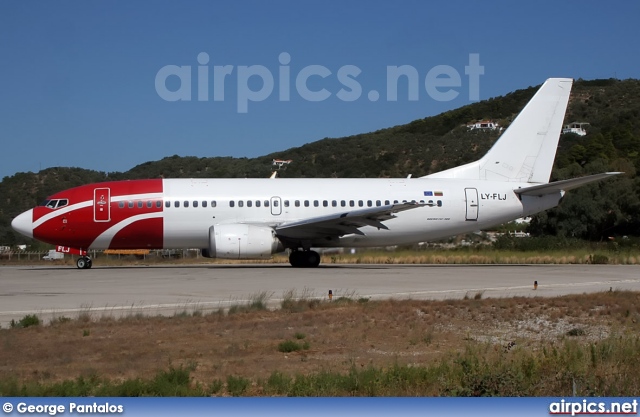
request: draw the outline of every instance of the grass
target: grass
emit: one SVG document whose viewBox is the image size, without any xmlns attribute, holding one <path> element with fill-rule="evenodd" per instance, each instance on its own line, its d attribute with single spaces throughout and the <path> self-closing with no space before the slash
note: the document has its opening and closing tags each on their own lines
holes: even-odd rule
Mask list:
<svg viewBox="0 0 640 417">
<path fill-rule="evenodd" d="M 248 300 L 243 303 L 235 304 L 230 306 L 227 313 L 230 315 L 234 314 L 251 312 L 258 311 L 262 311 L 267 310 L 269 301 L 273 294 L 266 291 L 264 291 L 251 295 Z"/>
<path fill-rule="evenodd" d="M 597 344 L 579 345 L 568 340 L 544 350 L 517 350 L 513 353 L 496 352 L 490 344 L 479 343 L 466 345 L 461 353 L 451 354 L 442 359 L 423 366 L 411 366 L 395 363 L 388 367 L 367 366 L 362 368 L 352 365 L 347 372 L 324 370 L 307 374 L 287 374 L 275 370 L 265 379 L 253 379 L 229 374 L 224 385 L 219 379 L 206 386 L 194 381 L 191 375 L 193 368 L 181 367 L 160 371 L 152 378 L 147 380 L 138 378 L 121 381 L 106 380 L 95 375 L 67 381 L 46 383 L 40 382 L 19 383 L 14 379 L 0 381 L 0 393 L 4 396 L 202 396 L 219 395 L 242 396 L 246 395 L 313 396 L 571 396 L 574 383 L 579 387 L 579 396 L 634 396 L 640 389 L 640 380 L 637 373 L 640 366 L 640 339 L 636 336 L 606 338 Z"/>
<path fill-rule="evenodd" d="M 302 311 L 253 309 L 240 314 L 191 314 L 180 317 L 143 317 L 85 321 L 85 317 L 25 328 L 0 329 L 0 396 L 274 396 L 572 396 L 574 382 L 578 396 L 633 396 L 640 388 L 640 292 L 608 291 L 600 293 L 549 298 L 484 298 L 470 293 L 467 300 L 370 300 L 366 303 L 352 302 L 319 301 L 313 309 L 306 307 Z M 263 298 L 259 293 L 240 304 L 246 307 Z M 300 300 L 291 296 L 285 306 L 297 305 Z"/>
<path fill-rule="evenodd" d="M 300 294 L 294 289 L 289 290 L 284 292 L 280 304 L 281 310 L 291 313 L 298 313 L 316 308 L 320 304 L 320 300 L 309 288 L 304 288 Z"/>
<path fill-rule="evenodd" d="M 399 247 L 393 250 L 375 249 L 360 250 L 354 254 L 346 253 L 323 256 L 322 263 L 327 264 L 634 264 L 640 264 L 637 241 L 632 239 L 606 242 L 595 242 L 549 237 L 511 238 L 503 237 L 493 244 L 446 248 L 437 246 L 425 245 L 408 248 Z M 94 264 L 106 266 L 133 265 L 181 265 L 197 263 L 202 264 L 288 264 L 287 254 L 276 254 L 272 259 L 237 261 L 231 260 L 202 258 L 164 259 L 157 257 L 149 257 L 143 260 L 127 257 L 122 258 L 98 256 Z M 19 261 L 15 259 L 11 261 L 2 260 L 0 263 L 6 264 L 27 263 L 52 265 L 46 261 L 24 259 Z M 74 265 L 73 260 L 69 258 L 63 262 L 56 262 L 56 265 Z"/>
<path fill-rule="evenodd" d="M 411 250 L 398 250 L 391 252 L 371 250 L 356 254 L 333 255 L 329 258 L 321 260 L 323 263 L 344 264 L 634 264 L 640 264 L 640 256 L 637 255 L 637 251 L 630 251 L 611 252 L 599 249 L 594 251 L 586 248 L 577 249 L 547 250 L 535 251 L 501 250 L 486 248 L 480 249 L 436 250 L 415 251 Z"/>
</svg>

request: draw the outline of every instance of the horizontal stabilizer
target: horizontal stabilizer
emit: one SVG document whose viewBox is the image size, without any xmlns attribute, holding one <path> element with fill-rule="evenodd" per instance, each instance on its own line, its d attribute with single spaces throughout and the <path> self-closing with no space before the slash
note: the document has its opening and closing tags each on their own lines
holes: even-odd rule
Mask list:
<svg viewBox="0 0 640 417">
<path fill-rule="evenodd" d="M 523 188 L 515 189 L 514 192 L 520 195 L 537 196 L 541 196 L 549 194 L 553 194 L 562 191 L 566 191 L 577 188 L 583 185 L 609 178 L 612 176 L 622 174 L 622 172 L 607 172 L 583 177 L 565 180 Z"/>
</svg>

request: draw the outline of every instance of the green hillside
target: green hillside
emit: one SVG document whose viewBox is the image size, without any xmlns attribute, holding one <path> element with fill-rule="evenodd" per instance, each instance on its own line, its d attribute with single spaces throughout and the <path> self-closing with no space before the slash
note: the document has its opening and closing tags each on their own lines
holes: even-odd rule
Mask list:
<svg viewBox="0 0 640 417">
<path fill-rule="evenodd" d="M 472 104 L 442 114 L 374 132 L 336 139 L 328 138 L 299 147 L 256 158 L 213 157 L 207 158 L 173 156 L 139 165 L 124 173 L 106 173 L 76 168 L 50 168 L 37 173 L 19 173 L 0 181 L 0 245 L 14 244 L 25 241 L 10 229 L 10 221 L 14 216 L 38 203 L 51 193 L 78 185 L 106 180 L 166 177 L 266 177 L 270 175 L 272 159 L 292 159 L 293 163 L 280 175 L 284 177 L 405 177 L 409 174 L 417 177 L 476 160 L 487 151 L 499 135 L 497 131 L 469 131 L 465 124 L 482 119 L 491 119 L 506 127 L 539 87 L 530 87 L 507 95 Z M 532 233 L 576 237 L 594 240 L 621 235 L 640 236 L 640 184 L 635 176 L 640 164 L 640 80 L 609 80 L 575 81 L 565 122 L 589 122 L 586 136 L 567 134 L 561 137 L 552 179 L 562 179 L 611 170 L 624 171 L 625 176 L 569 192 L 560 207 L 537 216 L 530 227 Z"/>
</svg>

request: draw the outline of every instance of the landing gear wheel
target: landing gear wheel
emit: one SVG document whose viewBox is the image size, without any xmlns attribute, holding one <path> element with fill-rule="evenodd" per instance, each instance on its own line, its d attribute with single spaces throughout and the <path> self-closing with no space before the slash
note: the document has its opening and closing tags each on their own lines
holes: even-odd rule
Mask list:
<svg viewBox="0 0 640 417">
<path fill-rule="evenodd" d="M 313 251 L 292 251 L 289 257 L 290 264 L 294 267 L 302 268 L 317 267 L 320 263 L 320 256 L 317 252 Z"/>
<path fill-rule="evenodd" d="M 78 269 L 90 269 L 92 266 L 92 261 L 90 258 L 84 257 L 82 257 L 78 259 L 76 263 Z"/>
<path fill-rule="evenodd" d="M 320 256 L 317 252 L 313 251 L 305 251 L 303 252 L 304 256 L 304 259 L 305 267 L 310 267 L 314 268 L 319 266 L 320 262 Z"/>
<path fill-rule="evenodd" d="M 289 256 L 289 261 L 292 267 L 299 268 L 297 267 L 302 267 L 301 259 L 299 251 L 292 251 Z"/>
</svg>

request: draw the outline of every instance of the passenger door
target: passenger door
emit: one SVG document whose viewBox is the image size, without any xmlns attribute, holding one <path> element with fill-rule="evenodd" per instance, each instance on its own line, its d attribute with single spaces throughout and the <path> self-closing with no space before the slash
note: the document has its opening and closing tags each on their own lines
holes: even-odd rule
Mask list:
<svg viewBox="0 0 640 417">
<path fill-rule="evenodd" d="M 95 188 L 94 191 L 94 199 L 93 203 L 94 211 L 94 222 L 110 222 L 110 188 Z"/>
<path fill-rule="evenodd" d="M 477 221 L 478 217 L 478 194 L 477 189 L 473 188 L 465 188 L 466 206 L 466 221 Z"/>
</svg>

